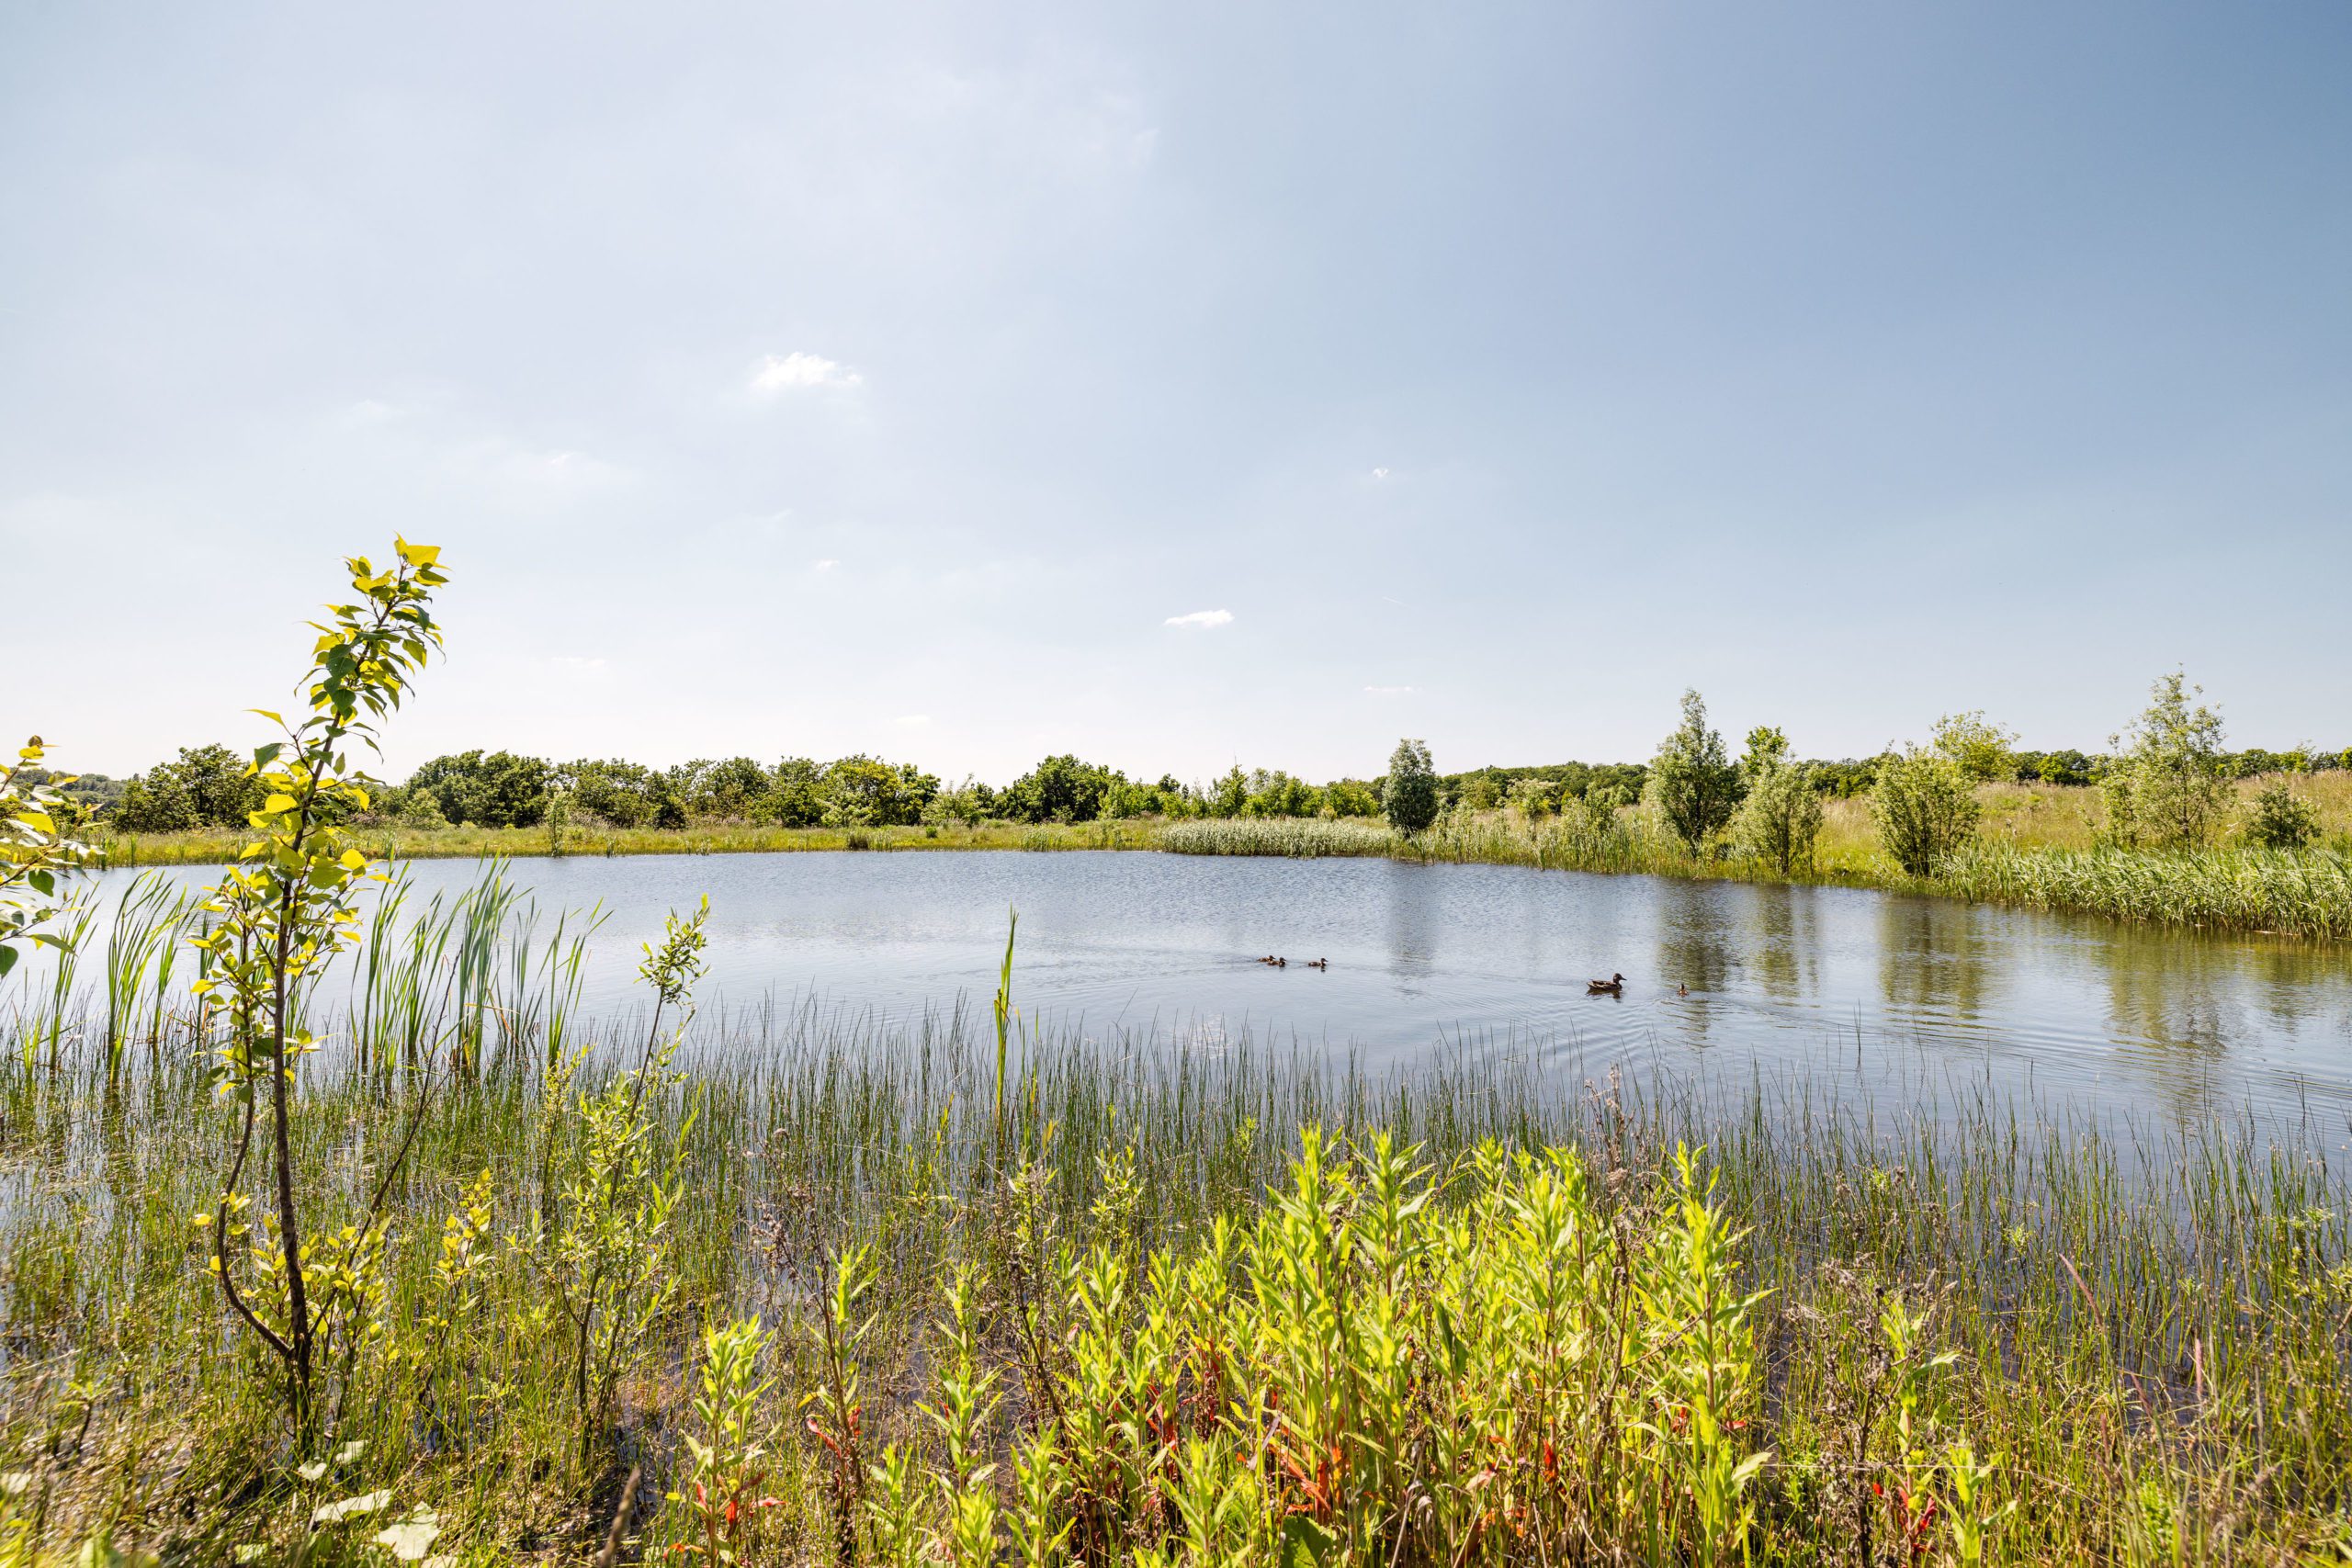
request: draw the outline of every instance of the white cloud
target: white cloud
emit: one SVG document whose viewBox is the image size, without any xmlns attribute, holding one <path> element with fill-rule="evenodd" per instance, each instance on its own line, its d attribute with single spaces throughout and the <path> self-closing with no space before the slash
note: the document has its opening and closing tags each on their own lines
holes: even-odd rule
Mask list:
<svg viewBox="0 0 2352 1568">
<path fill-rule="evenodd" d="M 841 563 L 838 558 L 828 558 L 819 559 L 813 562 L 813 570 L 820 572 L 829 572 L 836 569 Z"/>
<path fill-rule="evenodd" d="M 1230 624 L 1234 618 L 1230 612 L 1223 609 L 1199 611 L 1170 617 L 1164 622 L 1165 626 L 1199 630 L 1217 628 Z"/>
<path fill-rule="evenodd" d="M 767 355 L 752 376 L 749 386 L 753 392 L 772 396 L 791 389 L 828 387 L 858 387 L 864 382 L 861 374 L 822 355 L 796 351 L 784 356 Z"/>
<path fill-rule="evenodd" d="M 1385 467 L 1378 467 L 1372 469 L 1370 476 L 1374 480 L 1384 480 L 1389 477 L 1391 470 Z"/>
<path fill-rule="evenodd" d="M 1365 693 L 1377 695 L 1396 695 L 1412 694 L 1418 689 L 1410 684 L 1405 685 L 1367 685 L 1363 688 Z"/>
</svg>

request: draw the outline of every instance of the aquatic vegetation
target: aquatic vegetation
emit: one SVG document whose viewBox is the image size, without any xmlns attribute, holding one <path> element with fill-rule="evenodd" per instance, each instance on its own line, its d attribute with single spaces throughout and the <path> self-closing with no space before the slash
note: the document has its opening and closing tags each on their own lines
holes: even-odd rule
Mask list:
<svg viewBox="0 0 2352 1568">
<path fill-rule="evenodd" d="M 1396 852 L 1403 837 L 1383 823 L 1363 820 L 1265 818 L 1238 818 L 1227 819 L 1204 819 L 1168 824 L 1159 830 L 1156 847 L 1177 853 L 1235 855 L 1269 855 L 1299 857 L 1386 855 Z"/>
<path fill-rule="evenodd" d="M 63 1556 L 92 1537 L 212 1562 L 246 1544 L 355 1562 L 394 1529 L 472 1562 L 528 1549 L 557 1562 L 595 1558 L 630 1472 L 642 1476 L 620 1528 L 636 1554 L 832 1561 L 1272 1561 L 1299 1549 L 1362 1562 L 1510 1561 L 1539 1555 L 1812 1562 L 1869 1551 L 1958 1561 L 2301 1556 L 2336 1549 L 2352 1495 L 2352 1422 L 2335 1396 L 2352 1371 L 2352 1198 L 2340 1123 L 2140 1125 L 1973 1096 L 1889 1111 L 1824 1082 L 1766 1080 L 1743 1092 L 1559 1080 L 1530 1055 L 1438 1050 L 1418 1072 L 1374 1077 L 1323 1055 L 1035 1032 L 1012 1007 L 884 1024 L 819 1011 L 700 1016 L 683 1038 L 656 1017 L 566 1015 L 560 951 L 527 899 L 466 897 L 369 926 L 390 957 L 306 998 L 317 1049 L 295 1060 L 288 1136 L 305 1236 L 334 1239 L 345 1348 L 314 1446 L 288 1451 L 282 1372 L 227 1320 L 186 1215 L 210 1205 L 238 1111 L 209 1089 L 228 1021 L 148 966 L 132 998 L 141 1051 L 110 1049 L 111 989 L 96 976 L 53 1017 L 47 987 L 24 994 L 18 1027 L 61 1042 L 54 1059 L 2 1063 L 0 1443 L 20 1482 L 4 1507 Z M 494 1007 L 515 1023 L 417 1113 L 409 1074 L 446 1072 L 464 1010 L 440 964 L 402 978 L 409 954 L 453 950 L 464 907 L 497 912 Z"/>
</svg>

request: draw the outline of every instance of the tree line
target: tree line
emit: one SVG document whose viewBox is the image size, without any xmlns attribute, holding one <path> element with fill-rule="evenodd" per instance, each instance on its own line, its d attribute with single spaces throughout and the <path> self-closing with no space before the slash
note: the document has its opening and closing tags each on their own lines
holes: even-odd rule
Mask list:
<svg viewBox="0 0 2352 1568">
<path fill-rule="evenodd" d="M 1282 770 L 1233 768 L 1207 784 L 1141 780 L 1071 754 L 1051 755 L 1002 788 L 969 778 L 950 786 L 917 765 L 858 754 L 822 762 L 807 757 L 699 759 L 662 769 L 619 759 L 556 761 L 505 750 L 473 750 L 433 758 L 401 783 L 373 783 L 361 820 L 408 827 L 534 828 L 556 818 L 584 826 L 673 829 L 712 823 L 849 828 L 980 822 L 1076 823 L 1138 818 L 1378 817 L 1415 832 L 1442 813 L 1511 808 L 1535 818 L 1580 813 L 1595 820 L 1643 803 L 1690 846 L 1765 844 L 1775 861 L 1804 853 L 1804 826 L 1823 797 L 1865 797 L 1903 818 L 1901 860 L 1925 863 L 1960 835 L 1975 784 L 2006 781 L 2100 787 L 2114 841 L 2150 847 L 2210 838 L 2227 780 L 2352 766 L 2352 751 L 2223 750 L 2221 721 L 2176 671 L 2157 682 L 2157 703 L 2099 752 L 2020 750 L 2013 735 L 1975 711 L 1939 719 L 1926 743 L 1860 760 L 1797 761 L 1781 729 L 1757 728 L 1736 761 L 1707 724 L 1703 701 L 1687 694 L 1681 722 L 1649 762 L 1493 766 L 1440 775 L 1421 742 L 1402 744 L 1383 774 L 1314 784 Z M 123 832 L 145 834 L 243 826 L 263 799 L 248 759 L 222 745 L 198 746 L 125 781 L 84 774 L 65 792 L 85 818 Z M 2284 819 L 2270 837 L 2293 839 L 2294 823 Z"/>
</svg>

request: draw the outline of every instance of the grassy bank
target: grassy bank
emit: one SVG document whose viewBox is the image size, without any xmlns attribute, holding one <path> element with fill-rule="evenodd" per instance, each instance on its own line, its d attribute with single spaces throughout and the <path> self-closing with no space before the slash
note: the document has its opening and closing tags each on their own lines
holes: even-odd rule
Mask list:
<svg viewBox="0 0 2352 1568">
<path fill-rule="evenodd" d="M 1155 847 L 1159 823 L 1147 818 L 1075 824 L 1018 824 L 789 829 L 738 823 L 713 823 L 676 829 L 569 827 L 555 834 L 545 827 L 505 829 L 451 827 L 418 829 L 384 827 L 354 829 L 352 841 L 386 859 L 406 859 L 786 852 L 810 851 L 1004 850 L 1136 850 Z M 96 864 L 107 867 L 221 863 L 233 859 L 250 833 L 224 829 L 146 836 L 96 835 Z"/>
<path fill-rule="evenodd" d="M 1932 879 L 1907 877 L 1883 850 L 1863 800 L 1829 800 L 1813 863 L 1792 880 L 1894 889 L 2158 923 L 2332 939 L 2352 938 L 2352 774 L 2326 773 L 2297 784 L 2319 810 L 2326 839 L 2310 851 L 2289 852 L 2223 847 L 2185 855 L 2099 849 L 2096 790 L 1997 784 L 1979 788 L 1984 824 L 1973 848 Z M 998 824 L 800 829 L 720 823 L 679 829 L 360 829 L 355 839 L 387 858 L 725 853 L 856 850 L 1159 850 L 1187 853 L 1307 857 L 1385 855 L 1430 863 L 1487 863 L 1685 877 L 1785 880 L 1775 869 L 1738 856 L 1696 856 L 1634 810 L 1597 825 L 1579 815 L 1534 818 L 1510 809 L 1450 815 L 1426 833 L 1405 840 L 1376 820 L 1265 818 L 1170 821 L 1139 818 L 1078 824 Z M 234 855 L 243 837 L 221 830 L 98 840 L 102 865 L 216 864 Z M 2267 780 L 2246 780 L 2236 787 L 2247 800 Z"/>
<path fill-rule="evenodd" d="M 1385 855 L 1426 863 L 1508 864 L 1600 873 L 1861 886 L 2086 914 L 2148 923 L 2279 933 L 2323 940 L 2352 939 L 2352 855 L 2339 831 L 2329 844 L 2296 852 L 2226 846 L 2185 854 L 2098 849 L 2086 791 L 2051 791 L 2003 785 L 1984 789 L 1985 828 L 1973 846 L 1931 878 L 1909 877 L 1886 856 L 1870 828 L 1863 802 L 1830 802 L 1814 862 L 1792 875 L 1736 854 L 1697 856 L 1635 811 L 1596 823 L 1581 816 L 1532 818 L 1510 810 L 1450 815 L 1411 839 L 1371 824 L 1270 820 L 1174 824 L 1161 831 L 1159 847 L 1179 852 L 1218 854 Z"/>
<path fill-rule="evenodd" d="M 189 1562 L 383 1562 L 411 1545 L 456 1563 L 596 1562 L 618 1514 L 622 1562 L 731 1551 L 752 1562 L 1637 1562 L 2325 1561 L 2352 1547 L 2352 1205 L 2338 1126 L 2139 1127 L 1975 1098 L 1890 1109 L 1791 1080 L 1729 1096 L 1554 1081 L 1525 1057 L 1447 1055 L 1408 1077 L 1250 1047 L 1012 1036 L 1002 1073 L 986 1019 L 943 1017 L 883 1032 L 819 1012 L 700 1020 L 670 1062 L 645 1016 L 586 1021 L 566 1001 L 562 939 L 526 963 L 504 961 L 494 899 L 356 962 L 311 1008 L 327 1044 L 300 1068 L 293 1134 L 308 1234 L 350 1253 L 323 1273 L 336 1322 L 307 1430 L 288 1422 L 283 1380 L 207 1273 L 213 1228 L 254 1213 L 219 1193 L 238 1111 L 204 1071 L 213 1025 L 138 946 L 62 1011 L 20 994 L 0 1066 L 0 1426 L 7 1532 L 63 1560 L 94 1537 Z M 409 966 L 399 953 L 490 953 Z M 267 1280 L 227 1248 L 256 1300 Z"/>
</svg>

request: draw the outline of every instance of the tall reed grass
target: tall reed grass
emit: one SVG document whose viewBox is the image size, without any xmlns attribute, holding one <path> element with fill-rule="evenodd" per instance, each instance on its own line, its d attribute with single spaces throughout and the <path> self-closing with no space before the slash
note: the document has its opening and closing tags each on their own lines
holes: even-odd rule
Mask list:
<svg viewBox="0 0 2352 1568">
<path fill-rule="evenodd" d="M 1562 1082 L 1534 1052 L 1440 1049 L 1410 1074 L 1261 1043 L 1012 1031 L 1001 1065 L 993 1019 L 956 1010 L 890 1025 L 812 1006 L 705 1016 L 670 1071 L 634 1080 L 646 1020 L 576 1012 L 587 917 L 545 918 L 495 869 L 465 895 L 383 915 L 344 988 L 310 998 L 324 1048 L 303 1062 L 294 1131 L 313 1235 L 353 1223 L 399 1139 L 411 1136 L 381 1255 L 360 1260 L 372 1315 L 316 1451 L 290 1450 L 272 1365 L 229 1332 L 198 1241 L 233 1116 L 202 1065 L 213 1021 L 137 953 L 158 905 L 116 917 L 126 984 L 18 991 L 0 1076 L 0 1538 L 20 1560 L 148 1547 L 176 1562 L 381 1562 L 411 1545 L 459 1562 L 591 1562 L 616 1530 L 639 1561 L 731 1550 L 743 1561 L 1536 1562 L 2325 1561 L 2352 1544 L 2352 1194 L 2345 1124 L 2144 1123 L 1955 1088 L 1934 1103 L 1880 1104 L 1831 1080 Z M 582 1427 L 570 1331 L 548 1288 L 549 1216 L 593 1200 L 574 1106 L 642 1080 L 642 1122 L 612 1124 L 677 1196 L 639 1251 L 663 1280 L 611 1396 Z"/>
</svg>

